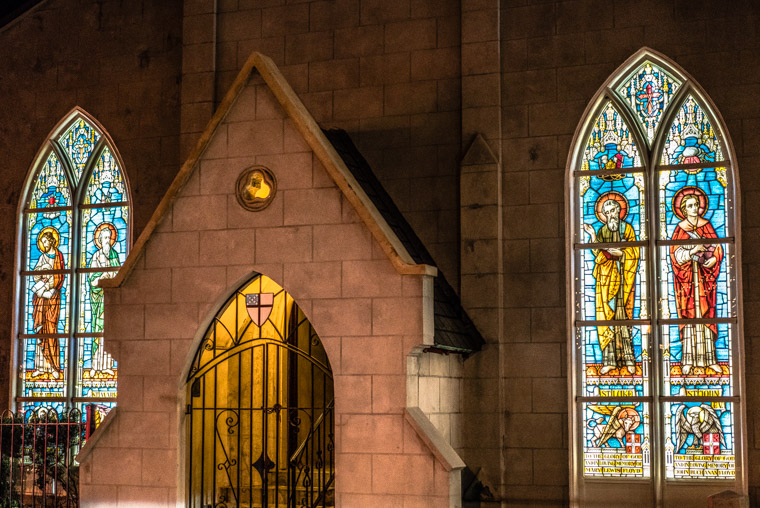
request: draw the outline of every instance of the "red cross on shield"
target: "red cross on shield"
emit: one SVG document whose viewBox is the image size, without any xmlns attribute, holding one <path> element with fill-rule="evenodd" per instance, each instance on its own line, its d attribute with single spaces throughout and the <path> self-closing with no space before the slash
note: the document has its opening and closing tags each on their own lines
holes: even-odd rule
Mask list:
<svg viewBox="0 0 760 508">
<path fill-rule="evenodd" d="M 256 294 L 246 294 L 245 296 L 247 312 L 255 325 L 260 326 L 267 321 L 271 313 L 273 306 L 274 293 L 260 293 Z"/>
<path fill-rule="evenodd" d="M 720 441 L 718 433 L 703 433 L 703 455 L 720 455 Z"/>
<path fill-rule="evenodd" d="M 625 443 L 626 449 L 626 453 L 631 454 L 639 454 L 642 452 L 641 445 L 641 435 L 637 434 L 633 432 L 626 433 Z"/>
</svg>

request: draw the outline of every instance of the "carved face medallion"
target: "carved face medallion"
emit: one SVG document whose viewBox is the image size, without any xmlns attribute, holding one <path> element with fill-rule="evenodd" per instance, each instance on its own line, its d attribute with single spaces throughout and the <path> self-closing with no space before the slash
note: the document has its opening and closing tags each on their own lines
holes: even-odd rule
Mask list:
<svg viewBox="0 0 760 508">
<path fill-rule="evenodd" d="M 261 166 L 253 166 L 243 171 L 239 176 L 236 183 L 236 196 L 240 205 L 247 210 L 252 211 L 259 211 L 265 209 L 272 201 L 276 193 L 277 182 L 274 176 L 268 168 Z"/>
</svg>

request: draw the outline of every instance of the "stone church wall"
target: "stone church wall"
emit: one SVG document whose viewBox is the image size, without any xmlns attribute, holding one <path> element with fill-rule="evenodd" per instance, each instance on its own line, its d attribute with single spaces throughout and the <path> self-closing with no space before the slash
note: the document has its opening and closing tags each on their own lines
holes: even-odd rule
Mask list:
<svg viewBox="0 0 760 508">
<path fill-rule="evenodd" d="M 26 172 L 46 133 L 76 104 L 93 114 L 111 134 L 124 161 L 134 196 L 135 238 L 140 232 L 232 79 L 252 49 L 273 57 L 319 123 L 347 129 L 455 287 L 459 266 L 458 157 L 471 140 L 462 138 L 463 109 L 500 97 L 501 119 L 469 114 L 467 132 L 477 131 L 501 138 L 501 146 L 490 146 L 501 162 L 503 191 L 503 328 L 477 322 L 494 341 L 488 358 L 477 354 L 464 362 L 464 370 L 478 375 L 462 386 L 463 435 L 483 448 L 467 457 L 468 465 L 486 470 L 490 482 L 516 507 L 539 499 L 550 507 L 568 502 L 567 345 L 564 243 L 564 173 L 571 139 L 591 96 L 617 66 L 645 44 L 675 60 L 701 84 L 722 113 L 736 149 L 742 195 L 743 272 L 750 492 L 754 504 L 760 503 L 760 336 L 759 229 L 748 206 L 760 200 L 760 40 L 757 3 L 747 0 L 721 1 L 482 0 L 321 0 L 299 3 L 271 0 L 103 1 L 46 0 L 29 15 L 0 31 L 0 133 L 0 177 L 0 336 L 11 336 L 14 241 L 17 206 Z M 195 235 L 196 247 L 173 255 L 186 276 L 197 275 L 198 263 L 219 263 L 207 241 L 228 241 L 229 233 L 210 230 Z M 152 377 L 134 381 L 146 393 L 143 403 L 167 413 L 177 394 L 174 386 Z M 144 301 L 173 297 L 175 278 L 146 278 L 171 271 L 166 267 L 142 268 Z M 0 349 L 0 387 L 8 386 L 9 339 Z M 169 452 L 162 442 L 153 451 L 141 451 L 143 462 Z M 241 276 L 224 270 L 224 281 L 209 289 L 220 291 Z M 125 406 L 143 409 L 128 390 L 119 396 Z M 235 237 L 241 248 L 258 249 L 257 240 Z M 362 394 L 372 393 L 371 382 L 354 380 Z M 177 338 L 173 347 L 187 351 L 189 337 Z M 363 456 L 355 468 L 362 472 L 372 462 Z M 185 317 L 197 321 L 199 303 L 188 304 L 197 311 Z M 128 288 L 123 289 L 121 305 L 129 305 Z M 177 219 L 194 217 L 191 205 Z M 489 7 L 493 11 L 475 15 L 471 9 Z M 287 285 L 287 273 L 270 274 Z M 181 359 L 171 366 L 175 382 Z M 165 225 L 164 233 L 186 237 Z M 6 401 L 8 390 L 0 390 L 0 404 Z M 482 434 L 484 420 L 492 433 Z M 195 201 L 206 200 L 198 189 Z"/>
<path fill-rule="evenodd" d="M 160 506 L 176 502 L 177 485 L 184 485 L 184 416 L 180 413 L 185 365 L 198 347 L 202 320 L 217 312 L 219 299 L 255 271 L 280 282 L 302 308 L 325 345 L 335 378 L 337 498 L 338 506 L 448 506 L 450 475 L 405 420 L 407 354 L 422 343 L 423 276 L 399 274 L 281 109 L 267 87 L 254 84 L 247 87 L 215 133 L 193 173 L 152 236 L 134 270 L 119 289 L 108 290 L 105 327 L 109 348 L 120 367 L 118 414 L 82 460 L 81 493 L 89 506 L 102 506 L 126 500 Z M 270 207 L 255 214 L 241 209 L 233 192 L 238 173 L 254 164 L 266 165 L 278 178 L 277 193 Z"/>
<path fill-rule="evenodd" d="M 190 148 L 213 111 L 209 97 L 218 102 L 252 51 L 258 51 L 273 59 L 316 120 L 324 127 L 336 126 L 348 131 L 376 174 L 455 287 L 458 274 L 458 156 L 460 147 L 460 8 L 458 0 L 324 0 L 305 2 L 233 0 L 198 0 L 186 2 L 184 26 L 184 79 L 194 88 L 203 87 L 203 100 L 194 90 L 183 103 L 183 149 Z"/>
</svg>

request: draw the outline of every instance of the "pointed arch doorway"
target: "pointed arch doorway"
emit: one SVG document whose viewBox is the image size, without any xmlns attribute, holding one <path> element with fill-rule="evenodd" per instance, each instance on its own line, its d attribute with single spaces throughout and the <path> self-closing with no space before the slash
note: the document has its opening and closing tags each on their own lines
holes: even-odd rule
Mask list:
<svg viewBox="0 0 760 508">
<path fill-rule="evenodd" d="M 334 505 L 334 395 L 332 371 L 324 347 L 302 310 L 283 288 L 265 275 L 256 275 L 240 287 L 222 306 L 209 325 L 195 353 L 187 379 L 186 433 L 187 483 L 187 504 L 191 507 L 326 507 Z"/>
</svg>

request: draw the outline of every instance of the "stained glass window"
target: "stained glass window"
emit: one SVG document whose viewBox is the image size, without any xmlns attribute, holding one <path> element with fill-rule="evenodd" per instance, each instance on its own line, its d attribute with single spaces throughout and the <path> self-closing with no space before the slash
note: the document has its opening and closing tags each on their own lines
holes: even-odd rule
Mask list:
<svg viewBox="0 0 760 508">
<path fill-rule="evenodd" d="M 99 281 L 114 277 L 127 255 L 130 243 L 130 208 L 127 184 L 116 153 L 96 123 L 77 110 L 45 145 L 42 162 L 31 173 L 30 193 L 25 199 L 22 226 L 23 265 L 19 282 L 21 298 L 19 309 L 18 348 L 20 380 L 16 401 L 23 411 L 43 406 L 69 408 L 91 405 L 101 417 L 115 404 L 118 367 L 105 346 L 103 334 L 103 289 L 98 286 Z"/>
<path fill-rule="evenodd" d="M 646 134 L 649 144 L 653 141 L 659 122 L 670 101 L 680 86 L 680 82 L 656 65 L 647 61 L 626 81 L 619 87 L 618 92 L 635 113 Z"/>
<path fill-rule="evenodd" d="M 695 480 L 737 480 L 738 460 L 739 373 L 735 363 L 740 337 L 739 266 L 736 260 L 736 216 L 733 204 L 733 162 L 729 159 L 725 131 L 693 82 L 647 56 L 601 92 L 592 117 L 578 139 L 577 158 L 571 175 L 573 208 L 571 223 L 574 325 L 572 334 L 575 378 L 573 415 L 577 432 L 573 442 L 576 464 L 583 481 L 588 478 Z"/>
<path fill-rule="evenodd" d="M 63 147 L 70 161 L 75 179 L 78 182 L 92 153 L 95 148 L 100 136 L 96 129 L 89 124 L 85 119 L 80 118 L 60 137 L 59 142 Z"/>
</svg>

